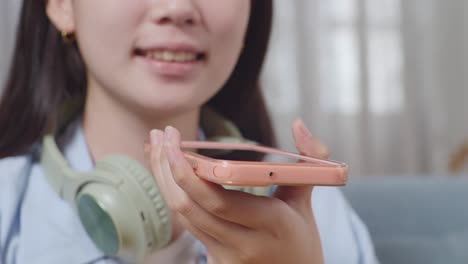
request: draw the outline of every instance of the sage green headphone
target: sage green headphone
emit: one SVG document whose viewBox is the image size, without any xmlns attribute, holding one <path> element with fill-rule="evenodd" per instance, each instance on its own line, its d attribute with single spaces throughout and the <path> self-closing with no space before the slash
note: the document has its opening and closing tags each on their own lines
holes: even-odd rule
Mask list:
<svg viewBox="0 0 468 264">
<path fill-rule="evenodd" d="M 125 156 L 111 156 L 97 162 L 93 170 L 89 172 L 77 172 L 70 167 L 58 148 L 53 136 L 45 136 L 42 145 L 41 162 L 50 183 L 57 193 L 75 208 L 86 231 L 97 247 L 107 255 L 117 256 L 131 262 L 139 262 L 148 254 L 167 245 L 171 237 L 171 224 L 169 211 L 151 173 L 138 162 Z M 240 187 L 236 189 L 258 195 L 266 195 L 268 190 L 264 188 L 244 187 Z"/>
</svg>

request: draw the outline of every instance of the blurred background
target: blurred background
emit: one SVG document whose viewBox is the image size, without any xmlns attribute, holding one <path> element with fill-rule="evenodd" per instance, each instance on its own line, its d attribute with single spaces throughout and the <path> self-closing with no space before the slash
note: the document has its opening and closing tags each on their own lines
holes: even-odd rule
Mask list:
<svg viewBox="0 0 468 264">
<path fill-rule="evenodd" d="M 347 162 L 351 168 L 351 174 L 356 177 L 366 177 L 380 175 L 459 175 L 468 173 L 468 158 L 463 162 L 463 146 L 468 144 L 468 43 L 468 0 L 306 0 L 286 1 L 276 0 L 275 20 L 271 46 L 263 76 L 264 89 L 272 112 L 281 147 L 288 150 L 294 150 L 290 126 L 295 117 L 301 116 L 312 131 L 330 147 L 331 158 Z M 4 81 L 12 49 L 17 16 L 21 0 L 1 0 L 0 5 L 0 83 Z"/>
<path fill-rule="evenodd" d="M 275 20 L 271 44 L 262 78 L 263 86 L 274 121 L 281 148 L 294 151 L 290 128 L 292 121 L 300 115 L 313 133 L 329 146 L 332 158 L 350 164 L 351 183 L 341 189 L 368 228 L 381 263 L 423 263 L 427 264 L 468 263 L 468 211 L 466 207 L 468 194 L 468 0 L 275 0 Z M 3 84 L 11 55 L 20 0 L 0 0 L 0 83 Z"/>
<path fill-rule="evenodd" d="M 302 116 L 311 130 L 330 146 L 332 158 L 345 161 L 350 164 L 352 176 L 433 174 L 444 175 L 455 175 L 468 172 L 468 156 L 464 163 L 449 165 L 456 159 L 460 160 L 461 151 L 468 140 L 468 0 L 321 0 L 281 1 L 276 2 L 276 18 L 272 44 L 264 77 L 265 90 L 274 115 L 282 146 L 293 149 L 288 124 L 297 116 Z"/>
<path fill-rule="evenodd" d="M 294 151 L 289 125 L 296 116 L 302 116 L 310 129 L 329 146 L 332 158 L 350 164 L 350 183 L 342 189 L 351 205 L 368 227 L 378 258 L 382 264 L 464 264 L 468 263 L 468 148 L 468 0 L 298 0 L 292 1 L 276 0 L 276 17 L 270 52 L 263 77 L 264 88 L 272 111 L 281 146 Z"/>
</svg>

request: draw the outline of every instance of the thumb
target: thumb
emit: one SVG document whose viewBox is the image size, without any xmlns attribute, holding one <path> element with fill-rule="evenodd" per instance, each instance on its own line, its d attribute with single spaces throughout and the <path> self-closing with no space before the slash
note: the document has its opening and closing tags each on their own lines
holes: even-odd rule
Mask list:
<svg viewBox="0 0 468 264">
<path fill-rule="evenodd" d="M 303 155 L 314 158 L 324 159 L 328 159 L 329 153 L 328 147 L 320 142 L 307 128 L 302 120 L 303 119 L 298 118 L 293 122 L 292 127 L 292 132 L 295 142 L 296 148 L 301 155 Z"/>
<path fill-rule="evenodd" d="M 290 206 L 298 210 L 301 210 L 305 208 L 309 209 L 311 206 L 311 195 L 313 186 L 278 186 L 274 192 L 273 197 L 282 200 Z"/>
</svg>

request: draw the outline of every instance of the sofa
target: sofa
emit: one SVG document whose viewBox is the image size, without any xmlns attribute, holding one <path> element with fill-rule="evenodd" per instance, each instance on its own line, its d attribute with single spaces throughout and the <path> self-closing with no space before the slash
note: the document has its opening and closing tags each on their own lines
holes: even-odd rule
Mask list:
<svg viewBox="0 0 468 264">
<path fill-rule="evenodd" d="M 381 264 L 420 264 L 468 264 L 468 175 L 453 177 L 421 176 L 395 176 L 364 178 L 354 178 L 342 189 L 353 207 L 367 225 L 375 246 L 376 253 Z"/>
</svg>

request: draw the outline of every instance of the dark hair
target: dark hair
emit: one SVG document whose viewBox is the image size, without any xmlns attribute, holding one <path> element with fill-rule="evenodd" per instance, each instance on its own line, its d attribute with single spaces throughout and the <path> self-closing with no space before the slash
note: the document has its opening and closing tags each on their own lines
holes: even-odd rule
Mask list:
<svg viewBox="0 0 468 264">
<path fill-rule="evenodd" d="M 84 64 L 75 44 L 66 45 L 63 41 L 60 33 L 49 20 L 46 14 L 46 1 L 24 0 L 17 32 L 16 46 L 6 85 L 0 105 L 0 158 L 26 153 L 45 134 L 54 131 L 63 120 L 65 103 L 74 98 L 78 115 L 83 111 L 87 83 Z M 275 143 L 271 122 L 259 84 L 259 77 L 268 45 L 272 21 L 272 0 L 253 1 L 244 49 L 232 74 L 224 86 L 207 104 L 217 112 L 234 122 L 244 137 L 272 147 Z"/>
</svg>

